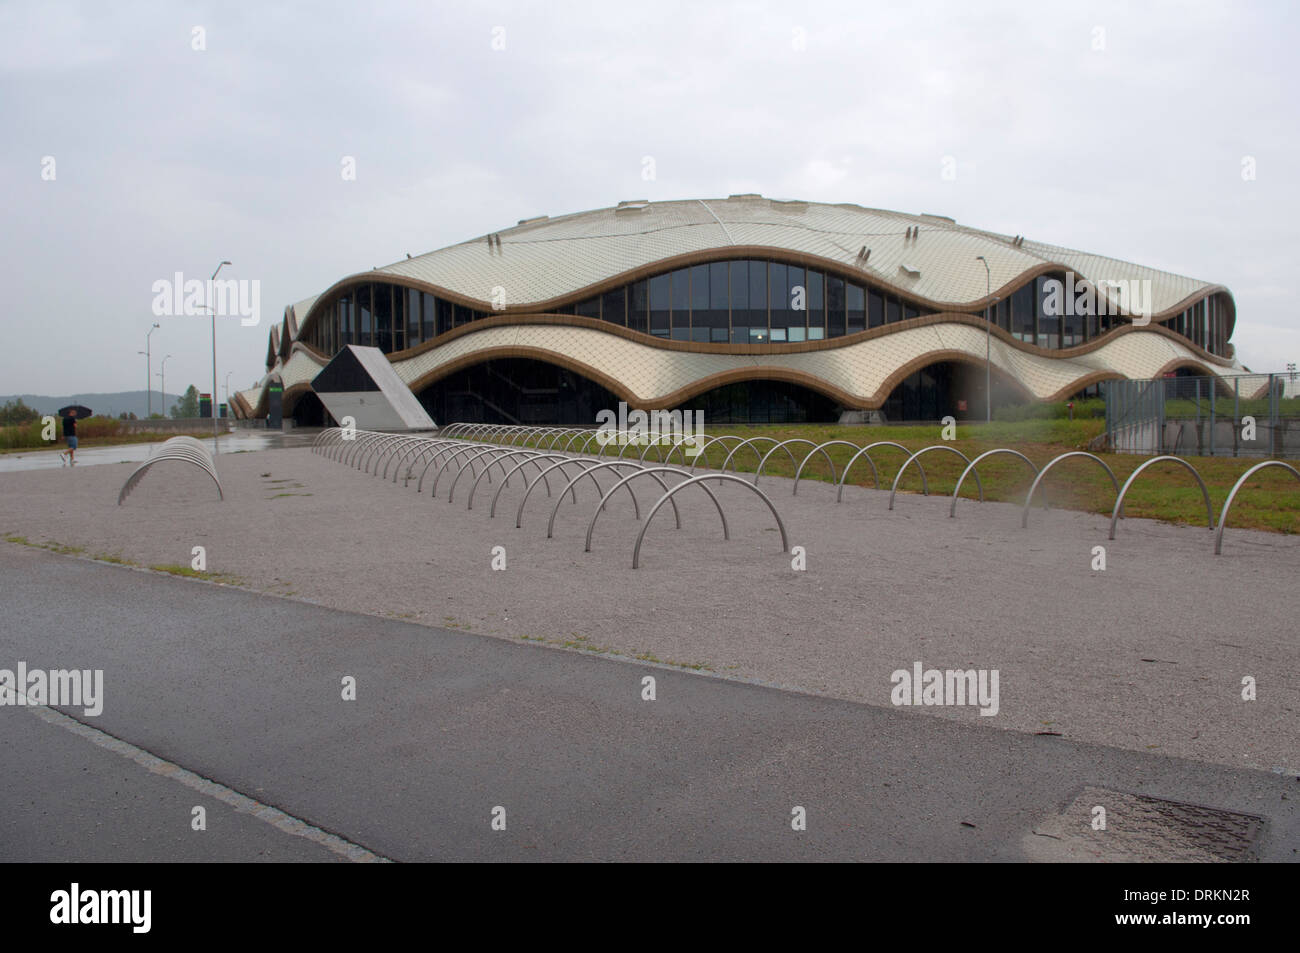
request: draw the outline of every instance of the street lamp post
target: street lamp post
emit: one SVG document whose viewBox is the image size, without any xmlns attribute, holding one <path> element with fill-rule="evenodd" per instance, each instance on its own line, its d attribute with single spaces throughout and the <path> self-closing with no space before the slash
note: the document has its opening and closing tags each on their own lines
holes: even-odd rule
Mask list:
<svg viewBox="0 0 1300 953">
<path fill-rule="evenodd" d="M 213 422 L 214 452 L 216 451 L 216 439 L 218 435 L 217 409 L 216 402 L 218 395 L 216 361 L 215 318 L 216 314 L 213 295 L 214 289 L 214 283 L 218 273 L 223 266 L 232 264 L 227 260 L 223 260 L 214 271 L 209 283 L 209 306 L 211 313 L 212 363 L 213 382 L 210 409 Z"/>
<path fill-rule="evenodd" d="M 162 400 L 163 414 L 166 417 L 165 371 L 165 363 L 172 355 L 169 354 L 164 357 L 160 364 L 160 395 Z"/>
<path fill-rule="evenodd" d="M 150 339 L 153 332 L 161 327 L 158 323 L 154 323 L 146 335 L 146 347 L 145 354 L 147 358 L 147 374 L 146 378 L 147 392 L 147 418 L 151 416 L 152 379 L 151 366 Z"/>
<path fill-rule="evenodd" d="M 993 301 L 986 309 L 986 421 L 991 423 L 991 327 L 993 315 L 991 308 L 997 302 Z M 977 260 L 981 261 L 986 271 L 986 297 L 991 296 L 991 274 L 986 257 L 977 255 Z"/>
<path fill-rule="evenodd" d="M 224 389 L 226 397 L 226 403 L 228 410 L 228 415 L 233 416 L 233 411 L 230 410 L 229 391 L 229 378 L 233 371 L 228 371 L 225 377 L 224 384 Z"/>
</svg>

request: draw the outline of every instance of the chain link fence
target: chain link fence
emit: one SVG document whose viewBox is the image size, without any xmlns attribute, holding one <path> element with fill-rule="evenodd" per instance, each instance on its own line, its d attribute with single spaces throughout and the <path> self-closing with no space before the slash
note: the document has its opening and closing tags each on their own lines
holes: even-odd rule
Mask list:
<svg viewBox="0 0 1300 953">
<path fill-rule="evenodd" d="M 1300 457 L 1300 383 L 1295 372 L 1280 374 L 1248 374 L 1220 377 L 1195 377 L 1173 376 L 1158 379 L 1109 381 L 1102 384 L 1106 405 L 1106 432 L 1101 440 L 1105 448 L 1116 452 L 1193 456 Z"/>
</svg>

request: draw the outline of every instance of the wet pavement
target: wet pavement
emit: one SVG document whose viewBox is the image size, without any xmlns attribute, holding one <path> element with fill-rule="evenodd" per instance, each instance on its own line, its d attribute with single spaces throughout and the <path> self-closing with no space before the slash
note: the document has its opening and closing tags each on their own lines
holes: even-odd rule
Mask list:
<svg viewBox="0 0 1300 953">
<path fill-rule="evenodd" d="M 320 431 L 315 428 L 305 428 L 288 432 L 261 430 L 239 430 L 201 441 L 215 454 L 220 454 L 308 446 Z M 155 441 L 106 446 L 83 447 L 76 451 L 76 463 L 77 467 L 128 462 L 141 462 L 149 458 L 171 434 L 158 434 Z M 42 469 L 58 469 L 66 465 L 57 451 L 49 449 L 0 454 L 0 473 Z"/>
</svg>

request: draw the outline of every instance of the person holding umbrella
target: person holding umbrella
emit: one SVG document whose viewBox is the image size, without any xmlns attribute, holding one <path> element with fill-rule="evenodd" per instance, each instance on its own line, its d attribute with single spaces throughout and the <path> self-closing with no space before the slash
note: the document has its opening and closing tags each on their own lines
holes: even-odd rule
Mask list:
<svg viewBox="0 0 1300 953">
<path fill-rule="evenodd" d="M 75 453 L 78 443 L 76 427 L 78 418 L 91 416 L 93 412 L 89 408 L 79 405 L 70 405 L 57 411 L 62 418 L 63 435 L 67 443 L 68 451 L 60 453 L 61 461 L 66 465 L 75 465 Z"/>
</svg>

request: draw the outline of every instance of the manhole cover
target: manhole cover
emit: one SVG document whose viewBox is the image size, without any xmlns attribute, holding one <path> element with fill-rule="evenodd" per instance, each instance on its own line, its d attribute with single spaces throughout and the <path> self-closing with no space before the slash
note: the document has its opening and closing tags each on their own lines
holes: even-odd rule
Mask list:
<svg viewBox="0 0 1300 953">
<path fill-rule="evenodd" d="M 1261 817 L 1188 803 L 1088 786 L 1059 814 L 1049 816 L 1023 839 L 1026 852 L 1031 860 L 1117 862 L 1239 862 L 1255 860 L 1255 846 L 1264 823 Z"/>
</svg>

